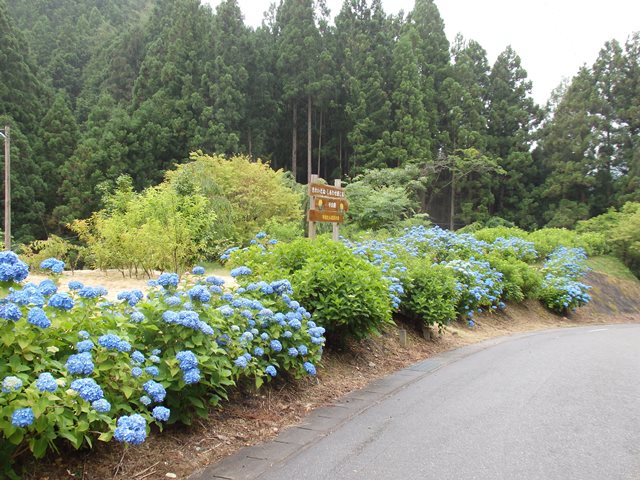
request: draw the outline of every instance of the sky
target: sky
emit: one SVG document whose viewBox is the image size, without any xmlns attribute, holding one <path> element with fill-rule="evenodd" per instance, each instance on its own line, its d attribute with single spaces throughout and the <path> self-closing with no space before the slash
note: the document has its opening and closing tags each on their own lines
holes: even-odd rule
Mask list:
<svg viewBox="0 0 640 480">
<path fill-rule="evenodd" d="M 640 0 L 517 0 L 435 0 L 445 24 L 445 31 L 450 43 L 459 31 L 465 38 L 475 40 L 484 46 L 491 64 L 507 45 L 511 45 L 520 57 L 533 85 L 532 96 L 539 104 L 544 104 L 552 91 L 565 78 L 570 79 L 583 64 L 592 65 L 605 42 L 614 38 L 623 44 L 631 33 L 640 30 Z M 271 0 L 238 0 L 247 24 L 254 27 L 259 26 Z M 381 0 L 386 13 L 395 13 L 403 9 L 407 13 L 413 8 L 414 0 Z M 343 0 L 326 0 L 332 16 L 339 13 Z M 215 7 L 221 0 L 202 0 Z"/>
</svg>

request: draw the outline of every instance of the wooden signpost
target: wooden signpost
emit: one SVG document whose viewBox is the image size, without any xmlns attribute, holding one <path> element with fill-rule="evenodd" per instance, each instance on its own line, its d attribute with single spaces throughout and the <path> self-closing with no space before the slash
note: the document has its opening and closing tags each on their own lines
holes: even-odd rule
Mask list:
<svg viewBox="0 0 640 480">
<path fill-rule="evenodd" d="M 344 213 L 348 211 L 349 205 L 345 195 L 344 188 L 341 187 L 341 180 L 335 180 L 334 186 L 326 185 L 318 183 L 318 175 L 312 175 L 309 186 L 310 208 L 308 214 L 309 230 L 309 238 L 315 238 L 316 234 L 316 222 L 329 222 L 333 224 L 333 239 L 337 241 L 339 237 L 339 224 L 344 222 Z"/>
</svg>

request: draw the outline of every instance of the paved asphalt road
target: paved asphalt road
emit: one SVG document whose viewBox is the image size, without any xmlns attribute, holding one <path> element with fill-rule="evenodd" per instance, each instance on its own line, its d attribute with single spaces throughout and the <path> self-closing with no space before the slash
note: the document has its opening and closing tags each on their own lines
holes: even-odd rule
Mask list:
<svg viewBox="0 0 640 480">
<path fill-rule="evenodd" d="M 417 380 L 377 403 L 281 464 L 276 464 L 258 478 L 262 480 L 438 479 L 585 480 L 640 479 L 640 324 L 557 330 L 511 339 L 453 362 Z"/>
</svg>

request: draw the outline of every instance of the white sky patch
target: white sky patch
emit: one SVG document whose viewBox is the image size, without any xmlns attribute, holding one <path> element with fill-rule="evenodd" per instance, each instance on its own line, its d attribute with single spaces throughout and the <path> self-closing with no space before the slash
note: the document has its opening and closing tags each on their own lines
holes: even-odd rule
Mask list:
<svg viewBox="0 0 640 480">
<path fill-rule="evenodd" d="M 444 21 L 447 36 L 450 42 L 459 31 L 467 38 L 476 40 L 487 50 L 489 61 L 493 63 L 496 57 L 509 44 L 519 55 L 533 85 L 533 97 L 539 103 L 545 103 L 553 89 L 565 78 L 571 78 L 583 64 L 592 65 L 605 42 L 614 38 L 623 44 L 631 33 L 640 30 L 640 0 L 542 0 L 534 1 L 512 0 L 435 0 Z M 260 25 L 271 0 L 238 0 L 248 25 L 255 27 Z M 407 13 L 413 8 L 414 0 L 382 0 L 386 13 L 395 13 L 403 9 Z M 326 0 L 332 16 L 340 12 L 343 0 Z M 221 0 L 201 0 L 215 7 Z"/>
</svg>

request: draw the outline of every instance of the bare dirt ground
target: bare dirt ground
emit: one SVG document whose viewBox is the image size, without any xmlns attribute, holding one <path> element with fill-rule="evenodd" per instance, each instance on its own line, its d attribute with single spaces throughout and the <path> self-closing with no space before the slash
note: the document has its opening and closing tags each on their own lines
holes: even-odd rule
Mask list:
<svg viewBox="0 0 640 480">
<path fill-rule="evenodd" d="M 122 291 L 137 289 L 144 291 L 148 288 L 148 284 L 149 278 L 140 274 L 138 277 L 130 277 L 118 270 L 110 269 L 112 270 L 85 270 L 67 271 L 63 272 L 60 282 L 60 288 L 63 292 L 68 290 L 67 286 L 70 281 L 75 280 L 79 281 L 88 286 L 102 286 L 108 290 L 107 298 L 111 300 L 115 300 L 118 293 Z M 208 273 L 223 278 L 225 281 L 226 285 L 235 285 L 235 280 L 230 276 L 226 270 L 217 270 Z M 37 274 L 30 274 L 27 281 L 38 283 L 49 276 Z M 156 274 L 151 278 L 157 278 L 161 272 L 155 272 Z"/>
<path fill-rule="evenodd" d="M 101 444 L 93 451 L 64 451 L 36 463 L 27 460 L 25 478 L 29 480 L 84 479 L 147 479 L 186 478 L 195 471 L 219 460 L 243 447 L 273 438 L 280 431 L 296 424 L 312 409 L 332 402 L 349 392 L 361 388 L 371 381 L 439 353 L 490 338 L 519 332 L 597 324 L 640 322 L 640 284 L 610 278 L 605 275 L 592 273 L 585 282 L 593 286 L 593 302 L 568 318 L 552 314 L 535 301 L 508 307 L 504 313 L 478 316 L 473 330 L 460 323 L 451 325 L 433 340 L 425 340 L 407 325 L 390 328 L 379 337 L 352 343 L 343 352 L 327 352 L 320 365 L 317 378 L 288 384 L 273 383 L 258 392 L 237 393 L 205 420 L 196 420 L 192 426 L 167 428 L 162 434 L 154 432 L 142 446 L 126 449 L 118 443 Z M 406 348 L 400 347 L 399 328 L 408 328 L 408 344 Z"/>
</svg>

